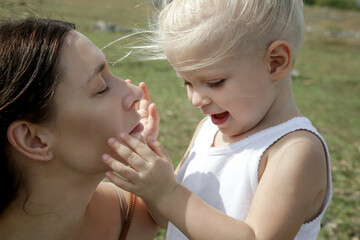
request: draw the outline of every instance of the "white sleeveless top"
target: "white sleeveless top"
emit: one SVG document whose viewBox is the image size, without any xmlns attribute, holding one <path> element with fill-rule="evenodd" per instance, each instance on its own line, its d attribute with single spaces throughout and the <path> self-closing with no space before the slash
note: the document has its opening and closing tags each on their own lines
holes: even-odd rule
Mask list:
<svg viewBox="0 0 360 240">
<path fill-rule="evenodd" d="M 321 220 L 331 199 L 332 193 L 330 158 L 327 146 L 324 140 L 308 119 L 304 117 L 296 117 L 282 124 L 266 129 L 239 141 L 223 147 L 211 147 L 218 127 L 212 123 L 210 118 L 205 121 L 196 138 L 192 148 L 177 175 L 177 180 L 206 202 L 212 206 L 232 217 L 240 220 L 245 221 L 253 198 L 258 185 L 258 168 L 259 162 L 263 154 L 271 145 L 282 137 L 291 132 L 298 130 L 307 130 L 317 135 L 322 142 L 325 148 L 327 156 L 328 178 L 327 190 L 325 199 L 322 210 L 318 217 L 308 223 L 302 225 L 294 240 L 316 240 L 320 229 Z M 167 230 L 166 240 L 174 240 L 187 239 L 174 225 L 169 222 Z"/>
</svg>

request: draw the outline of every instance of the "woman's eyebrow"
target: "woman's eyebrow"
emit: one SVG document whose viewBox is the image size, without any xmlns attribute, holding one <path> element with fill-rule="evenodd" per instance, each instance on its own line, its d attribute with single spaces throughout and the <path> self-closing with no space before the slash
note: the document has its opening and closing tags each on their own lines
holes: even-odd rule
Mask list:
<svg viewBox="0 0 360 240">
<path fill-rule="evenodd" d="M 102 63 L 96 67 L 93 72 L 88 79 L 87 83 L 88 83 L 96 76 L 104 70 L 106 63 Z"/>
</svg>

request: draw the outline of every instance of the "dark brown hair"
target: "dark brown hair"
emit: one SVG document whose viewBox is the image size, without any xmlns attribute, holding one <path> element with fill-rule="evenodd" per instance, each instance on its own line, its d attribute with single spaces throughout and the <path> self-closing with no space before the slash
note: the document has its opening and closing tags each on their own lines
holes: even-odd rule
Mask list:
<svg viewBox="0 0 360 240">
<path fill-rule="evenodd" d="M 12 159 L 9 149 L 9 143 L 7 137 L 7 130 L 11 122 L 21 119 L 36 123 L 42 123 L 48 121 L 51 115 L 50 105 L 54 92 L 60 78 L 60 70 L 58 66 L 61 46 L 66 35 L 70 30 L 75 29 L 74 24 L 52 19 L 27 18 L 25 19 L 7 22 L 0 24 L 0 138 L 0 188 L 2 192 L 0 199 L 0 214 L 17 196 L 22 185 L 21 175 Z"/>
</svg>

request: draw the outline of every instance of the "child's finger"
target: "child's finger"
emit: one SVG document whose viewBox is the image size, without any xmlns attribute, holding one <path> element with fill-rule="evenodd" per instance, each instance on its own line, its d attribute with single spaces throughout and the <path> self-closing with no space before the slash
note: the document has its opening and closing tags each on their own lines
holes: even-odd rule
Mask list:
<svg viewBox="0 0 360 240">
<path fill-rule="evenodd" d="M 147 119 L 149 115 L 148 109 L 143 108 L 145 104 L 146 105 L 150 105 L 151 104 L 144 103 L 142 99 L 141 101 L 137 103 L 136 108 L 136 109 L 140 115 L 141 117 L 141 121 L 145 121 L 144 123 L 146 124 L 148 120 Z"/>
<path fill-rule="evenodd" d="M 129 165 L 133 168 L 138 171 L 142 171 L 145 168 L 146 160 L 137 155 L 136 152 L 122 144 L 112 137 L 108 142 L 111 148 L 116 151 L 119 156 L 124 160 L 129 163 Z M 116 162 L 121 163 L 115 160 L 111 159 L 110 159 L 112 163 L 117 167 Z"/>
<path fill-rule="evenodd" d="M 106 175 L 107 178 L 116 185 L 121 188 L 125 190 L 130 192 L 132 191 L 134 187 L 133 183 L 125 179 L 119 177 L 112 172 L 107 172 Z"/>
<path fill-rule="evenodd" d="M 141 116 L 142 117 L 148 117 L 148 109 L 151 102 L 150 97 L 150 95 L 146 85 L 144 82 L 141 82 L 139 85 L 139 87 L 143 90 L 144 94 L 143 97 L 140 102 L 139 107 L 138 109 Z"/>
<path fill-rule="evenodd" d="M 158 112 L 154 103 L 151 103 L 149 107 L 148 127 L 149 130 L 147 131 L 149 132 L 148 136 L 154 138 L 152 139 L 156 139 L 158 135 L 159 129 L 160 117 Z"/>
<path fill-rule="evenodd" d="M 111 169 L 124 178 L 132 182 L 136 181 L 138 178 L 138 172 L 134 169 L 130 167 L 124 165 L 124 164 L 117 161 L 113 158 L 106 154 L 105 153 L 102 157 L 103 162 L 111 168 Z"/>
<path fill-rule="evenodd" d="M 149 137 L 148 140 L 148 144 L 151 149 L 159 156 L 162 158 L 165 158 L 170 161 L 170 158 L 166 150 L 161 143 L 155 140 L 151 137 Z"/>
<path fill-rule="evenodd" d="M 159 156 L 150 149 L 147 145 L 143 143 L 139 140 L 133 137 L 128 134 L 122 134 L 121 137 L 122 141 L 128 145 L 131 149 L 134 152 L 140 156 L 145 161 L 150 161 L 159 157 Z"/>
<path fill-rule="evenodd" d="M 150 95 L 146 85 L 144 82 L 140 82 L 139 87 L 143 90 L 144 94 L 143 98 L 149 101 L 150 103 L 151 98 L 150 100 Z"/>
</svg>

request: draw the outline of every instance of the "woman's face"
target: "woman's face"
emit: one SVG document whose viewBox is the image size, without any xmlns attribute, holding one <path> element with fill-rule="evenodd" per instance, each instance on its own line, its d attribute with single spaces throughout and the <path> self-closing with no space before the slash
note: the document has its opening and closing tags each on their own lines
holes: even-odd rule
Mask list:
<svg viewBox="0 0 360 240">
<path fill-rule="evenodd" d="M 60 54 L 60 68 L 63 74 L 54 96 L 55 106 L 53 136 L 53 151 L 55 160 L 64 166 L 78 172 L 95 172 L 108 170 L 101 160 L 102 153 L 114 153 L 107 145 L 108 138 L 117 137 L 122 133 L 129 133 L 133 136 L 140 137 L 142 128 L 139 124 L 140 117 L 135 108 L 136 103 L 142 98 L 143 92 L 139 87 L 128 83 L 112 74 L 109 69 L 105 56 L 91 41 L 77 31 L 71 31 L 66 37 Z"/>
</svg>

